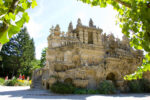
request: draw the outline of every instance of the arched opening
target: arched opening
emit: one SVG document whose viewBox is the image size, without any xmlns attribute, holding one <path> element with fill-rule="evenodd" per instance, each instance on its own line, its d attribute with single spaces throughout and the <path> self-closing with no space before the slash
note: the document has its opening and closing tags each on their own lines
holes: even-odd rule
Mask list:
<svg viewBox="0 0 150 100">
<path fill-rule="evenodd" d="M 109 73 L 106 78 L 106 80 L 111 80 L 114 84 L 115 86 L 116 84 L 116 78 L 114 77 L 116 77 L 114 73 Z"/>
<path fill-rule="evenodd" d="M 51 88 L 49 87 L 49 83 L 46 83 L 46 89 L 47 89 Z"/>
<path fill-rule="evenodd" d="M 88 34 L 88 44 L 93 44 L 93 34 L 94 33 L 90 32 Z"/>
<path fill-rule="evenodd" d="M 64 81 L 64 83 L 71 84 L 73 83 L 73 80 L 70 78 L 66 78 Z"/>
</svg>

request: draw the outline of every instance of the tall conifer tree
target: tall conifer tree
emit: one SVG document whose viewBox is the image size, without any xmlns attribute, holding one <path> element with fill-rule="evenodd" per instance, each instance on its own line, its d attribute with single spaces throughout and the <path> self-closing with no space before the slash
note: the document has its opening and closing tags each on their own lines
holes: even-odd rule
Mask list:
<svg viewBox="0 0 150 100">
<path fill-rule="evenodd" d="M 32 66 L 31 62 L 35 59 L 35 50 L 34 43 L 33 39 L 31 39 L 28 33 L 26 28 L 23 28 L 18 35 L 17 35 L 12 38 L 11 38 L 10 42 L 9 42 L 3 46 L 1 54 L 3 59 L 1 63 L 1 66 L 5 72 L 8 72 L 9 76 L 12 75 L 10 76 L 16 75 L 21 73 L 22 74 L 26 74 L 24 75 L 29 76 L 31 74 L 30 70 Z M 2 74 L 8 74 L 6 73 L 2 72 L 4 73 Z"/>
</svg>

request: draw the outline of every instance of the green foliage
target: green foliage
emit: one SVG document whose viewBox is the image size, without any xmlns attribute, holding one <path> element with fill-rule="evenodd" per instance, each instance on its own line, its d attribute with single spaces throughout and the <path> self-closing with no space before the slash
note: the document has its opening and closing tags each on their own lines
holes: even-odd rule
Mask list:
<svg viewBox="0 0 150 100">
<path fill-rule="evenodd" d="M 100 92 L 98 90 L 88 89 L 87 90 L 87 94 L 98 94 Z"/>
<path fill-rule="evenodd" d="M 146 79 L 141 79 L 140 83 L 142 84 L 143 90 L 145 93 L 150 93 L 150 81 L 149 81 Z"/>
<path fill-rule="evenodd" d="M 142 91 L 142 86 L 138 80 L 131 80 L 133 81 L 129 81 L 128 84 L 129 88 L 129 92 L 137 93 L 141 93 Z"/>
<path fill-rule="evenodd" d="M 32 67 L 31 69 L 33 72 L 33 70 L 41 68 L 40 64 L 40 60 L 38 60 L 34 59 L 31 63 Z"/>
<path fill-rule="evenodd" d="M 149 93 L 150 91 L 150 82 L 149 81 L 145 79 L 140 79 L 142 80 L 133 80 L 128 82 L 129 92 L 136 93 L 144 93 L 142 92 Z"/>
<path fill-rule="evenodd" d="M 0 78 L 0 85 L 3 85 L 5 81 L 3 78 Z"/>
<path fill-rule="evenodd" d="M 9 86 L 16 86 L 18 83 L 17 79 L 15 78 L 11 80 L 7 80 L 4 84 L 4 85 Z"/>
<path fill-rule="evenodd" d="M 25 28 L 20 31 L 22 32 L 18 32 L 20 33 L 9 40 L 11 41 L 6 44 L 4 44 L 1 52 L 1 55 L 3 59 L 0 64 L 1 68 L 0 66 L 0 75 L 4 77 L 8 75 L 12 77 L 13 76 L 19 75 L 20 73 L 25 75 L 26 76 L 30 76 L 31 74 L 32 69 L 33 67 L 32 62 L 35 58 L 35 51 L 34 42 L 32 38 L 31 39 L 28 33 L 26 28 Z"/>
<path fill-rule="evenodd" d="M 40 58 L 41 63 L 40 61 L 40 66 L 43 67 L 46 65 L 46 53 L 47 47 L 43 49 L 41 55 L 41 60 Z"/>
<path fill-rule="evenodd" d="M 141 67 L 139 67 L 139 68 L 135 73 L 125 77 L 127 78 L 125 79 L 133 79 L 142 78 L 142 76 L 143 72 L 148 71 L 150 71 L 150 1 L 148 0 L 79 0 L 85 3 L 87 3 L 93 6 L 107 7 L 105 6 L 110 5 L 118 12 L 117 19 L 118 17 L 118 23 L 122 29 L 123 34 L 124 34 L 129 38 L 131 39 L 130 43 L 132 47 L 133 47 L 136 49 L 145 50 L 147 54 L 146 55 L 143 61 L 143 63 Z"/>
<path fill-rule="evenodd" d="M 104 80 L 104 81 L 99 84 L 98 89 L 99 93 L 104 94 L 112 94 L 116 93 L 116 89 L 114 85 L 111 81 Z"/>
<path fill-rule="evenodd" d="M 74 92 L 75 88 L 72 84 L 67 84 L 59 82 L 57 82 L 53 84 L 50 88 L 51 91 L 55 93 L 64 94 L 72 94 Z"/>
<path fill-rule="evenodd" d="M 76 90 L 75 88 L 74 94 L 98 94 L 99 93 L 98 90 L 87 89 L 83 88 L 77 88 Z"/>
<path fill-rule="evenodd" d="M 29 17 L 27 12 L 25 11 L 28 9 L 32 7 L 33 9 L 36 5 L 37 6 L 36 0 L 0 0 L 0 25 L 1 23 L 0 28 L 0 43 L 3 44 L 4 44 L 9 41 L 9 40 L 12 36 L 20 31 L 23 26 L 23 24 L 29 21 Z M 16 19 L 16 16 L 19 16 L 20 19 Z"/>
<path fill-rule="evenodd" d="M 15 78 L 13 78 L 13 79 L 5 81 L 4 84 L 6 86 L 29 86 L 30 84 L 30 82 L 26 80 L 18 80 Z"/>
<path fill-rule="evenodd" d="M 76 90 L 75 88 L 74 94 L 87 94 L 87 89 L 81 88 L 77 88 Z"/>
</svg>

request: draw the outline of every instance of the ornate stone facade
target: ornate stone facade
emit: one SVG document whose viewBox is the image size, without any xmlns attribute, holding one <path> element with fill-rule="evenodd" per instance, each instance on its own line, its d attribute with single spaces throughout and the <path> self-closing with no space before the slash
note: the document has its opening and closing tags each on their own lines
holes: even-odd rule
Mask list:
<svg viewBox="0 0 150 100">
<path fill-rule="evenodd" d="M 135 50 L 129 46 L 129 40 L 127 37 L 123 36 L 122 40 L 119 39 L 114 37 L 113 34 L 108 35 L 104 34 L 102 34 L 103 30 L 99 28 L 96 27 L 93 22 L 91 18 L 88 25 L 90 26 L 86 26 L 82 25 L 82 23 L 80 19 L 78 19 L 76 28 L 74 30 L 71 22 L 69 25 L 68 30 L 69 31 L 65 34 L 59 30 L 60 29 L 59 25 L 55 25 L 57 26 L 50 29 L 50 34 L 47 39 L 48 39 L 48 47 L 46 57 L 46 66 L 43 68 L 37 71 L 39 76 L 41 76 L 43 85 L 45 88 L 49 88 L 53 83 L 57 81 L 73 83 L 75 86 L 85 88 L 90 88 L 95 89 L 101 81 L 106 80 L 111 80 L 121 91 L 125 87 L 125 83 L 123 78 L 125 75 L 133 73 L 142 63 L 143 56 L 143 52 L 138 50 Z M 32 78 L 36 79 L 37 77 L 37 72 L 36 75 Z"/>
</svg>

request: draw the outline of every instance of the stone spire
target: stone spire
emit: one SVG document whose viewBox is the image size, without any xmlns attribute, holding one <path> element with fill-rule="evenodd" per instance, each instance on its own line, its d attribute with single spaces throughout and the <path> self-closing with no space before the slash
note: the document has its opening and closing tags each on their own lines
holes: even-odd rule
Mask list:
<svg viewBox="0 0 150 100">
<path fill-rule="evenodd" d="M 89 27 L 93 27 L 94 26 L 93 21 L 90 17 L 89 26 Z"/>
<path fill-rule="evenodd" d="M 125 44 L 129 44 L 130 41 L 127 36 L 123 35 L 122 40 L 123 43 Z"/>
<path fill-rule="evenodd" d="M 77 25 L 82 25 L 81 20 L 82 19 L 78 18 L 77 23 Z"/>
<path fill-rule="evenodd" d="M 72 22 L 70 22 L 68 28 L 68 32 L 72 32 L 73 31 L 73 27 Z"/>
<path fill-rule="evenodd" d="M 58 24 L 57 24 L 54 30 L 55 37 L 56 36 L 60 36 L 60 32 L 61 34 L 60 29 L 60 28 Z"/>
<path fill-rule="evenodd" d="M 50 29 L 50 34 L 54 34 L 54 27 L 53 25 Z"/>
<path fill-rule="evenodd" d="M 60 28 L 58 24 L 57 24 L 55 28 L 55 31 L 60 31 Z"/>
</svg>

